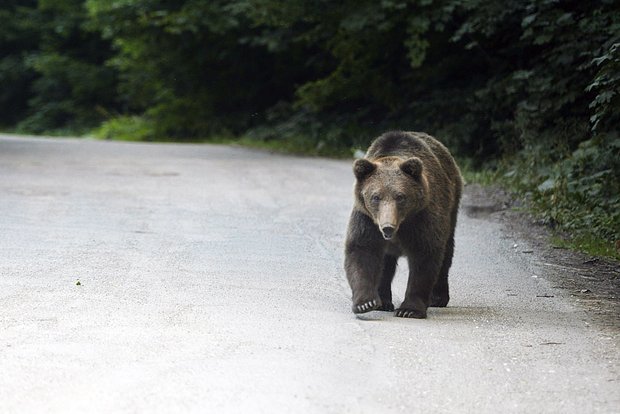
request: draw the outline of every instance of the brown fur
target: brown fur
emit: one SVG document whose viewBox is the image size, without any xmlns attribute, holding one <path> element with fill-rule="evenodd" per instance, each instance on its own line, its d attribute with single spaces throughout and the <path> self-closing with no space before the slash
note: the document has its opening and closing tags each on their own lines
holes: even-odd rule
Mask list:
<svg viewBox="0 0 620 414">
<path fill-rule="evenodd" d="M 463 184 L 459 169 L 450 153 L 439 141 L 424 133 L 395 131 L 383 134 L 375 140 L 368 150 L 365 157 L 356 161 L 353 168 L 356 177 L 354 206 L 349 223 L 345 249 L 345 269 L 353 296 L 353 313 L 363 313 L 375 309 L 393 311 L 391 285 L 399 256 L 406 256 L 409 264 L 409 277 L 404 301 L 396 311 L 395 316 L 425 318 L 428 306 L 446 306 L 449 300 L 448 281 L 448 272 L 451 265 L 454 247 L 454 233 Z"/>
</svg>

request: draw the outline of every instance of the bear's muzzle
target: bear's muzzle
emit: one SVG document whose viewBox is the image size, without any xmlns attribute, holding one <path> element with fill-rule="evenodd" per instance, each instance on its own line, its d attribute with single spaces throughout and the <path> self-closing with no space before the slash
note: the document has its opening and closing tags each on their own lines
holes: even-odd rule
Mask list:
<svg viewBox="0 0 620 414">
<path fill-rule="evenodd" d="M 381 227 L 381 231 L 383 236 L 385 240 L 391 240 L 394 235 L 396 228 L 390 225 L 386 225 Z"/>
</svg>

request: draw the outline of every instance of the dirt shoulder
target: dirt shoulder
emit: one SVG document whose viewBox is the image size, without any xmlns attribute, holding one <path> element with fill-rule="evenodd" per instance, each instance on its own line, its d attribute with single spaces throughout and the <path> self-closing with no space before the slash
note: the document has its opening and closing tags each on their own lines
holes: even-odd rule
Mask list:
<svg viewBox="0 0 620 414">
<path fill-rule="evenodd" d="M 604 258 L 596 257 L 566 249 L 554 247 L 550 241 L 552 233 L 549 228 L 539 223 L 532 215 L 514 207 L 519 207 L 521 203 L 500 187 L 485 187 L 475 184 L 468 184 L 465 189 L 465 194 L 462 205 L 467 216 L 499 222 L 507 233 L 527 242 L 527 248 L 523 248 L 521 253 L 534 255 L 546 271 L 544 276 L 553 283 L 555 287 L 561 288 L 589 313 L 598 324 L 617 333 L 620 333 L 620 262 Z"/>
</svg>

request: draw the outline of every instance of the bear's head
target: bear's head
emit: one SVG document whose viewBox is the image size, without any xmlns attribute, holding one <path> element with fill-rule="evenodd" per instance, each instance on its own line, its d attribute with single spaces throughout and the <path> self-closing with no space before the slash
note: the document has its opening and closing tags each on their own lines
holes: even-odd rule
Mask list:
<svg viewBox="0 0 620 414">
<path fill-rule="evenodd" d="M 394 237 L 405 218 L 425 208 L 428 203 L 428 184 L 422 160 L 417 157 L 406 159 L 395 157 L 385 157 L 373 161 L 366 159 L 359 159 L 355 161 L 353 168 L 356 179 L 355 193 L 357 205 L 370 216 L 380 229 L 384 239 L 389 240 Z"/>
</svg>

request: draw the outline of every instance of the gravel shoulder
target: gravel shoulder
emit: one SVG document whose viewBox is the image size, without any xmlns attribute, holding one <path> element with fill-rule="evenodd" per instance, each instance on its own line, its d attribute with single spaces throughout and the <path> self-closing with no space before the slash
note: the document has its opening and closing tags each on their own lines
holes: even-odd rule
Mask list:
<svg viewBox="0 0 620 414">
<path fill-rule="evenodd" d="M 587 311 L 598 325 L 617 336 L 620 332 L 620 262 L 605 258 L 595 257 L 579 252 L 553 246 L 551 242 L 552 232 L 549 228 L 541 224 L 531 215 L 520 209 L 513 208 L 517 202 L 508 192 L 496 186 L 482 186 L 475 184 L 466 185 L 463 207 L 464 213 L 471 217 L 494 222 L 501 224 L 504 237 L 515 239 L 513 247 L 516 252 L 540 264 L 545 270 L 544 276 L 563 292 L 573 302 Z"/>
</svg>

